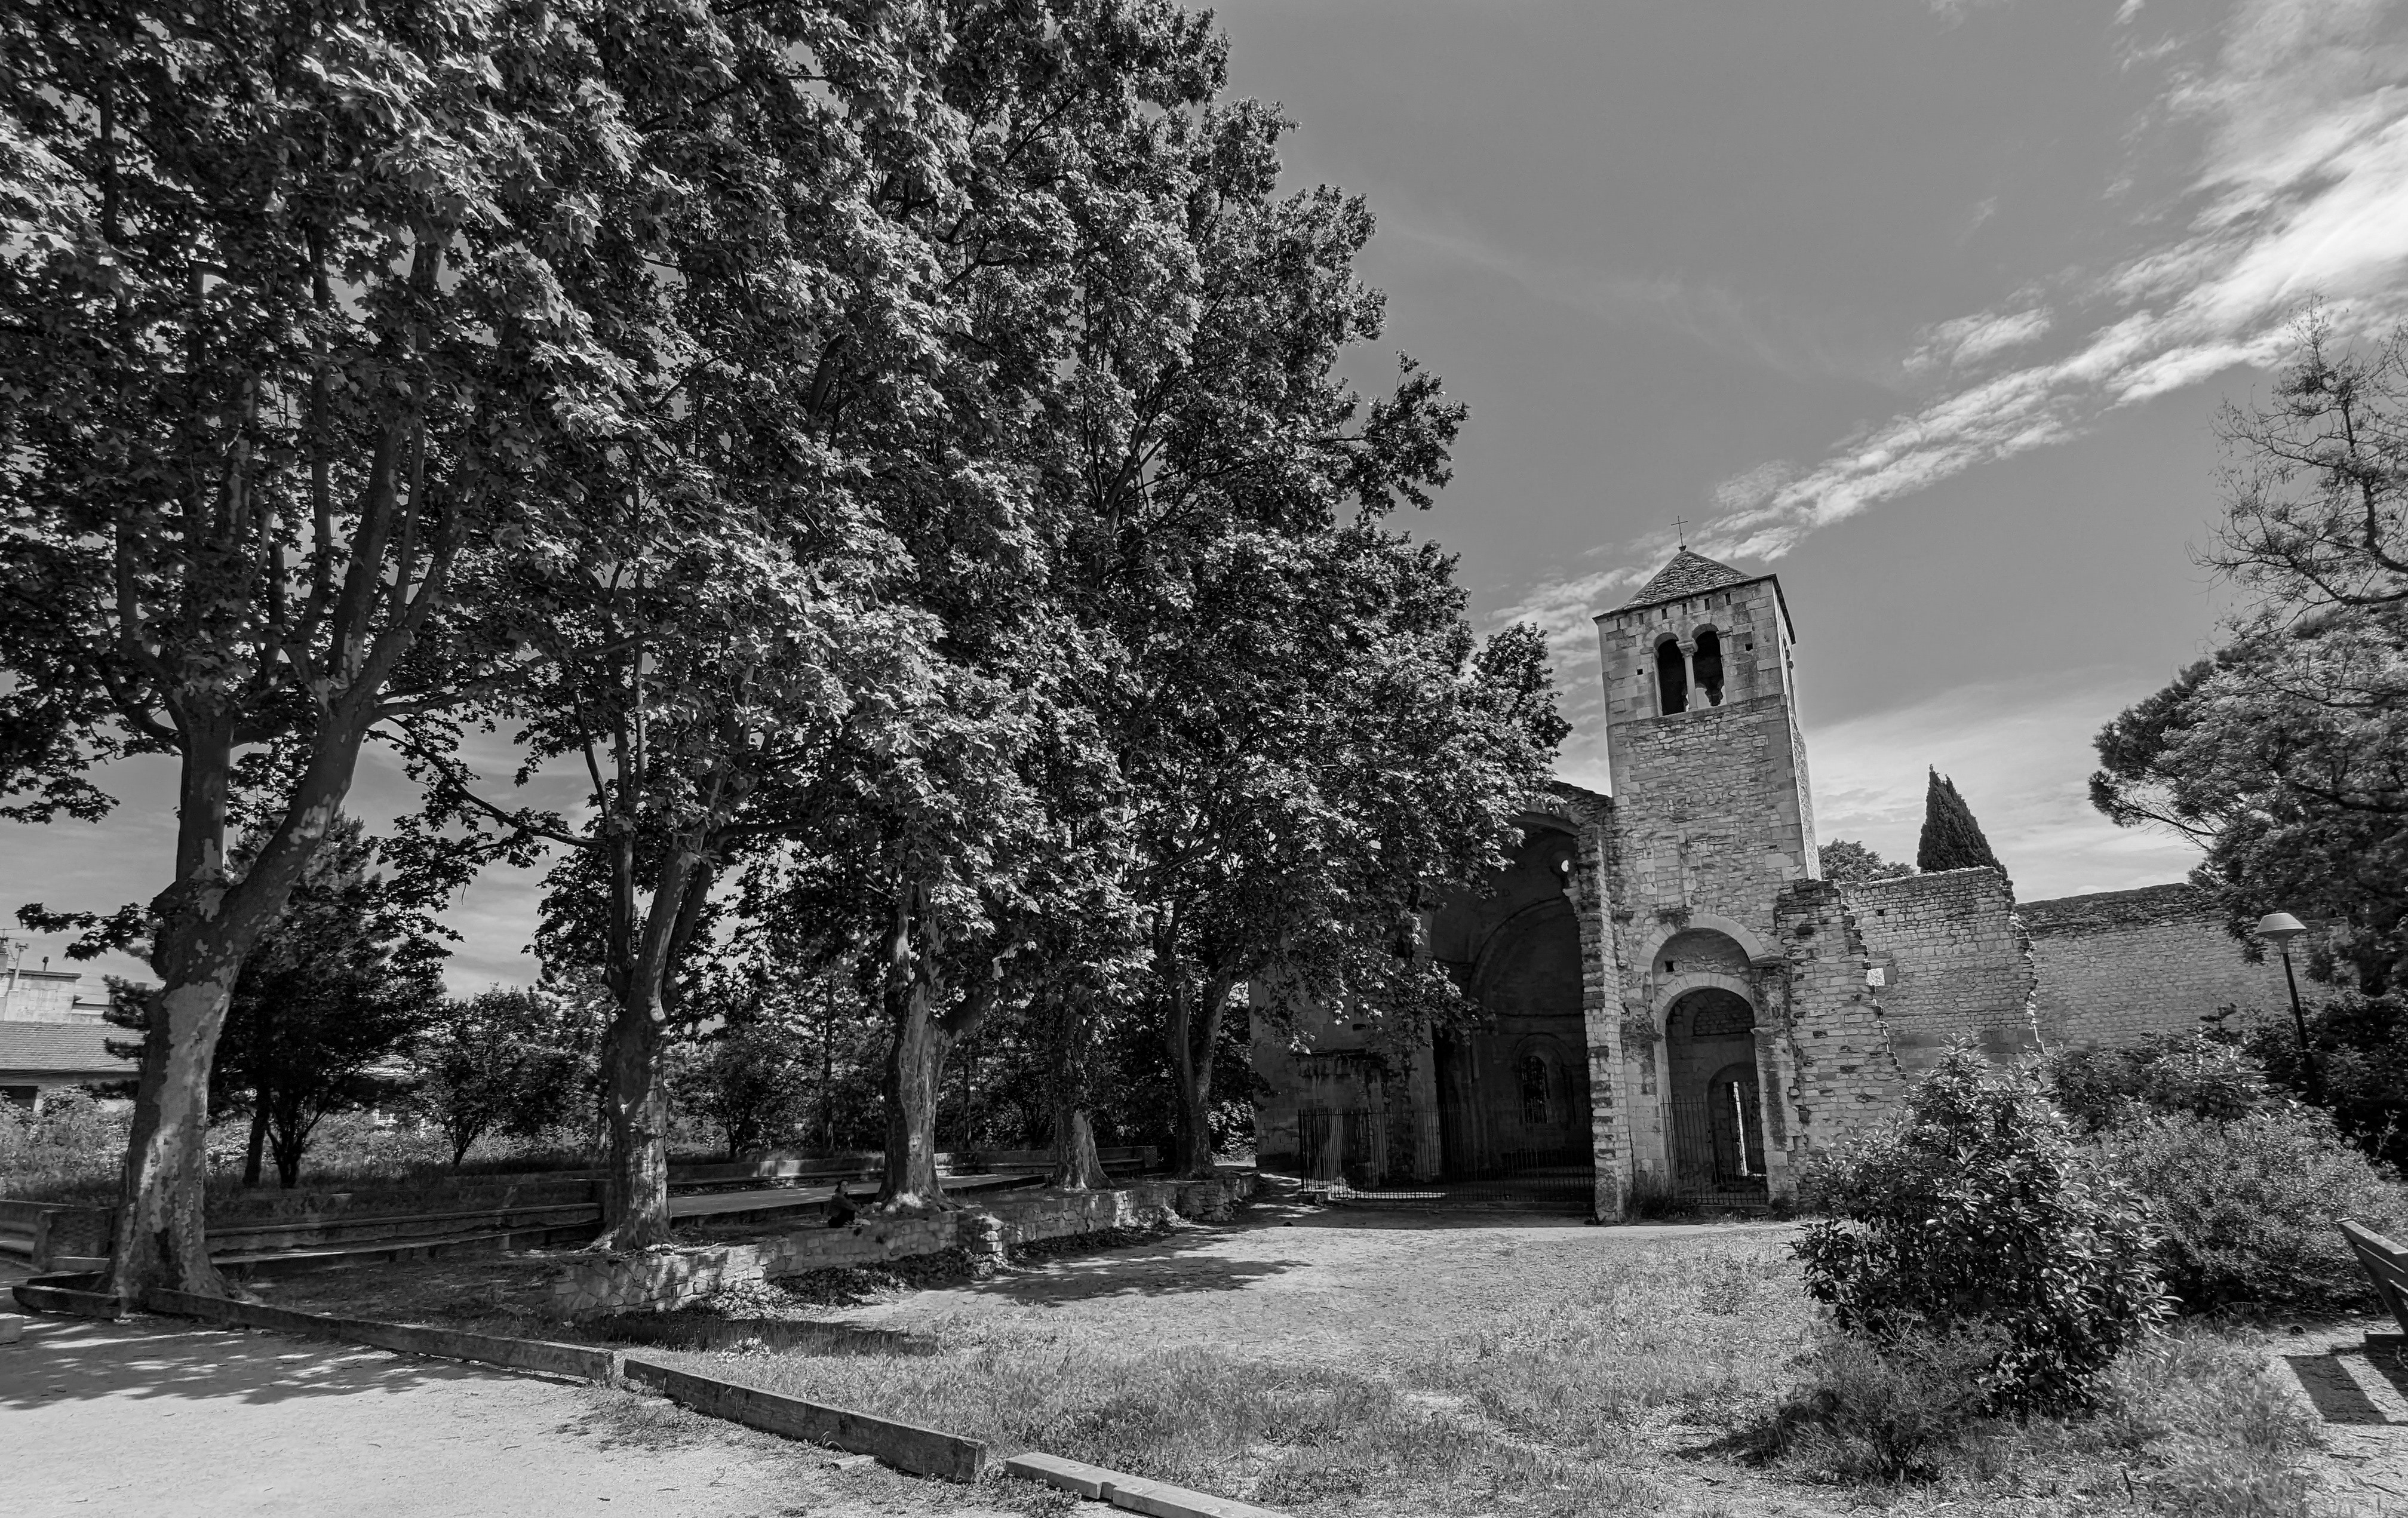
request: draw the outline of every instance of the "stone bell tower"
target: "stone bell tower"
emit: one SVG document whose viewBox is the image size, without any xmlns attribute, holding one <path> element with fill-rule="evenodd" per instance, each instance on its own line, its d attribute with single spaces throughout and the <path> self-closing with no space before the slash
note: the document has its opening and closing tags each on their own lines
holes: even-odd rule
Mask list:
<svg viewBox="0 0 2408 1518">
<path fill-rule="evenodd" d="M 1598 616 L 1608 711 L 1608 744 L 1619 853 L 1616 906 L 1643 920 L 1708 914 L 1742 924 L 1768 942 L 1772 935 L 1774 900 L 1784 884 L 1819 876 L 1806 761 L 1794 697 L 1791 623 L 1776 576 L 1749 576 L 1684 549 L 1626 605 Z"/>
<path fill-rule="evenodd" d="M 1620 1016 L 1602 1029 L 1627 1127 L 1627 1155 L 1599 1153 L 1601 1208 L 1607 1171 L 1652 1172 L 1681 1194 L 1735 1203 L 1756 1202 L 1790 1187 L 1792 1056 L 1787 1041 L 1789 968 L 1775 909 L 1784 889 L 1819 875 L 1803 745 L 1794 702 L 1791 624 L 1776 578 L 1743 574 L 1684 548 L 1628 604 L 1598 616 L 1608 710 L 1609 762 L 1613 792 L 1610 981 L 1618 981 Z"/>
</svg>

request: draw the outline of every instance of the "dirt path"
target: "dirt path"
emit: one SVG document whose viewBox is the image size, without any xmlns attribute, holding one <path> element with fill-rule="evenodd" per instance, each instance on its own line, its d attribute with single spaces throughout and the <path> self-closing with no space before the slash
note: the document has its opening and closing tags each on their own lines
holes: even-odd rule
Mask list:
<svg viewBox="0 0 2408 1518">
<path fill-rule="evenodd" d="M 2408 1518 L 2408 1368 L 2396 1353 L 2369 1353 L 2362 1339 L 2365 1329 L 2390 1330 L 2396 1325 L 2372 1321 L 2293 1337 L 2278 1345 L 2272 1363 L 2277 1382 L 2293 1386 L 2322 1422 L 2325 1446 L 2315 1461 L 2320 1488 L 2315 1502 L 2317 1512 L 2338 1518 Z"/>
<path fill-rule="evenodd" d="M 0 1346 L 0 1508 L 15 1518 L 108 1513 L 116 1518 L 428 1518 L 504 1512 L 513 1518 L 1010 1518 L 1002 1509 L 968 1503 L 960 1490 L 870 1468 L 834 1470 L 824 1452 L 765 1437 L 629 1394 L 489 1372 L 461 1365 L 256 1334 L 177 1327 L 161 1319 L 113 1325 L 36 1318 L 19 1345 Z"/>
</svg>

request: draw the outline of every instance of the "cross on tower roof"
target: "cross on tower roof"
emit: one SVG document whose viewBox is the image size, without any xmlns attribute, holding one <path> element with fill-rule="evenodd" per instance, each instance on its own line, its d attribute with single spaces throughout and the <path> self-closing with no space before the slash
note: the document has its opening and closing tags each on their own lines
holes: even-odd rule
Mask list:
<svg viewBox="0 0 2408 1518">
<path fill-rule="evenodd" d="M 1686 549 L 1685 532 L 1686 521 L 1684 517 L 1677 516 L 1673 520 L 1680 547 L 1683 551 Z"/>
</svg>

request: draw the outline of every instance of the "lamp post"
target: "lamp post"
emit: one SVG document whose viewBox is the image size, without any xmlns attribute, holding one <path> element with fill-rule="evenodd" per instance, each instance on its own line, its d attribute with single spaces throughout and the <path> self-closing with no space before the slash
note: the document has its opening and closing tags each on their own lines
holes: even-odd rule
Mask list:
<svg viewBox="0 0 2408 1518">
<path fill-rule="evenodd" d="M 2256 925 L 2256 935 L 2277 947 L 2284 964 L 2304 1079 L 2310 1102 L 2320 1106 L 2323 1099 L 2322 1081 L 2309 1043 L 2302 1009 L 2289 951 L 2290 944 L 2309 931 L 2295 916 L 2281 911 L 2263 916 Z"/>
</svg>

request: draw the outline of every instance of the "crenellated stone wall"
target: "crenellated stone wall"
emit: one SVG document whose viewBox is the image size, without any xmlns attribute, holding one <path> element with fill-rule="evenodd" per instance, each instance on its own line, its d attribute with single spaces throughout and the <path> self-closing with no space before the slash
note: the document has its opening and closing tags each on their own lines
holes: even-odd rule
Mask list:
<svg viewBox="0 0 2408 1518">
<path fill-rule="evenodd" d="M 2289 997 L 2279 959 L 2251 965 L 2209 900 L 2192 886 L 2177 883 L 2029 903 L 2019 912 L 2029 939 L 2037 983 L 2037 1016 L 2041 1037 L 2049 1047 L 2128 1046 L 2150 1035 L 2191 1032 L 2224 1007 L 2238 1008 L 2241 1022 L 2284 1015 Z"/>
</svg>

